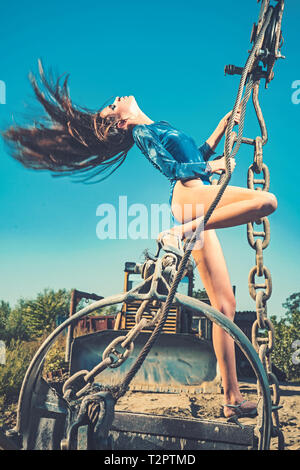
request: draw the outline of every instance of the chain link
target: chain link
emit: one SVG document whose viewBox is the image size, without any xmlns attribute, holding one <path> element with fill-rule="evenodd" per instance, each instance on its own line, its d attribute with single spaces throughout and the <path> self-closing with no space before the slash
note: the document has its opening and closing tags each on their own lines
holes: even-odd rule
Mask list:
<svg viewBox="0 0 300 470">
<path fill-rule="evenodd" d="M 271 297 L 272 291 L 272 279 L 270 270 L 264 264 L 263 252 L 268 246 L 270 242 L 270 224 L 267 217 L 263 217 L 255 222 L 251 222 L 247 224 L 247 235 L 248 243 L 255 252 L 255 258 L 256 264 L 250 269 L 248 279 L 249 294 L 256 303 L 256 311 L 257 317 L 252 327 L 252 343 L 260 358 L 264 366 L 267 373 L 272 397 L 272 438 L 276 437 L 278 441 L 278 449 L 284 448 L 284 438 L 280 428 L 280 423 L 278 413 L 280 398 L 280 392 L 278 380 L 272 370 L 271 354 L 274 348 L 275 342 L 275 334 L 274 327 L 271 321 L 267 316 L 267 301 Z M 260 127 L 262 135 L 255 138 L 254 143 L 254 155 L 253 162 L 248 169 L 247 180 L 248 188 L 260 191 L 269 191 L 270 183 L 270 172 L 268 167 L 263 161 L 263 147 L 267 141 L 267 133 L 265 124 L 259 104 L 258 98 L 259 80 L 253 84 L 253 102 Z M 263 231 L 258 231 L 254 229 L 254 223 L 263 225 Z M 256 283 L 256 276 L 260 277 L 264 277 L 265 283 Z M 258 394 L 261 397 L 261 392 L 259 384 L 257 382 Z M 253 176 L 258 175 L 262 173 L 263 175 L 260 179 Z M 261 336 L 261 330 L 265 331 L 266 336 Z"/>
<path fill-rule="evenodd" d="M 150 313 L 145 310 L 151 300 L 147 299 L 142 302 L 135 316 L 135 325 L 126 335 L 117 337 L 107 346 L 102 355 L 102 361 L 98 364 L 90 371 L 82 370 L 72 375 L 65 383 L 63 389 L 63 394 L 65 398 L 67 398 L 74 393 L 76 398 L 79 398 L 85 394 L 94 381 L 95 377 L 108 368 L 116 368 L 121 366 L 128 358 L 132 353 L 134 349 L 134 341 L 143 329 L 154 327 L 158 321 L 162 313 L 160 307 L 154 314 Z M 151 319 L 142 316 L 146 313 L 152 317 Z M 153 304 L 157 305 L 158 301 L 153 301 Z M 119 351 L 118 347 L 123 349 L 123 351 Z"/>
</svg>

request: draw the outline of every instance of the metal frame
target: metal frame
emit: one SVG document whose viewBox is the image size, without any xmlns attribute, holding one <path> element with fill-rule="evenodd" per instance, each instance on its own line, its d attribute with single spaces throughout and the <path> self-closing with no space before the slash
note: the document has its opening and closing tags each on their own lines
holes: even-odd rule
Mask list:
<svg viewBox="0 0 300 470">
<path fill-rule="evenodd" d="M 135 300 L 157 299 L 163 302 L 166 298 L 166 295 L 159 294 L 155 287 L 158 276 L 153 276 L 150 291 L 145 294 L 139 294 L 137 291 L 144 286 L 147 280 L 143 282 L 130 291 L 117 295 L 111 296 L 95 302 L 79 311 L 56 328 L 40 347 L 28 368 L 23 382 L 19 398 L 16 431 L 21 435 L 26 432 L 29 423 L 32 398 L 38 379 L 41 377 L 43 364 L 46 354 L 57 338 L 64 330 L 75 323 L 79 319 L 99 308 L 123 302 Z M 269 448 L 271 433 L 271 415 L 272 409 L 271 398 L 268 380 L 265 370 L 252 344 L 246 336 L 233 322 L 211 306 L 197 299 L 189 297 L 178 292 L 175 296 L 174 303 L 193 310 L 195 314 L 203 315 L 226 331 L 238 345 L 248 359 L 253 369 L 261 388 L 262 394 L 262 412 L 260 429 L 259 450 L 266 450 Z"/>
</svg>

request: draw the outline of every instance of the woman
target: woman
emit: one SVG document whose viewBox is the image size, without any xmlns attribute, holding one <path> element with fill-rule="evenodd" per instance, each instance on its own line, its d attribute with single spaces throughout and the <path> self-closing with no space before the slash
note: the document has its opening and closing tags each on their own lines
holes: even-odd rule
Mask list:
<svg viewBox="0 0 300 470">
<path fill-rule="evenodd" d="M 44 122 L 35 122 L 33 127 L 12 127 L 3 133 L 4 138 L 13 148 L 12 155 L 25 166 L 39 170 L 50 170 L 56 175 L 65 174 L 84 175 L 84 181 L 112 169 L 101 181 L 107 177 L 123 163 L 134 142 L 154 165 L 171 180 L 170 202 L 174 217 L 181 224 L 159 235 L 159 243 L 172 245 L 179 248 L 181 239 L 192 233 L 198 225 L 200 219 L 196 209 L 197 204 L 203 204 L 205 214 L 219 190 L 219 186 L 210 185 L 209 175 L 225 170 L 225 158 L 208 162 L 225 132 L 231 113 L 226 114 L 213 133 L 199 149 L 191 138 L 176 129 L 165 121 L 153 121 L 141 110 L 133 96 L 117 97 L 112 103 L 96 112 L 74 106 L 70 98 L 67 85 L 68 77 L 61 83 L 45 76 L 41 63 L 39 63 L 41 78 L 45 93 L 40 88 L 32 74 L 30 78 L 36 96 L 48 114 Z M 222 250 L 214 229 L 240 225 L 270 214 L 275 211 L 277 204 L 276 197 L 270 193 L 231 186 L 227 186 L 223 195 L 205 226 L 203 246 L 192 249 L 192 254 L 204 286 L 212 306 L 233 320 L 235 313 L 236 304 Z M 232 338 L 214 323 L 213 328 L 213 343 L 221 374 L 225 400 L 224 416 L 233 419 L 239 416 L 256 416 L 256 404 L 243 399 L 239 387 L 236 372 L 234 345 Z M 184 205 L 189 205 L 191 212 L 188 218 L 184 214 Z M 235 166 L 235 160 L 230 158 L 231 171 Z M 239 122 L 238 114 L 235 123 Z"/>
</svg>

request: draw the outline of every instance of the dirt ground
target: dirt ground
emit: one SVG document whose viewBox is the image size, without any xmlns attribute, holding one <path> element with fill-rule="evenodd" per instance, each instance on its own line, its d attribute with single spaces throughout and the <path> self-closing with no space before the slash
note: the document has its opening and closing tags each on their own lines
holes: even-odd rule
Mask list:
<svg viewBox="0 0 300 470">
<path fill-rule="evenodd" d="M 221 414 L 223 399 L 222 394 L 190 394 L 186 393 L 176 394 L 150 393 L 136 392 L 129 392 L 118 401 L 116 408 L 118 410 L 148 413 L 159 415 L 182 417 L 192 417 L 204 419 L 209 419 L 225 421 Z M 286 384 L 280 384 L 281 395 L 280 404 L 284 407 L 279 410 L 279 417 L 285 440 L 285 450 L 300 450 L 300 385 Z M 244 397 L 252 401 L 256 402 L 256 383 L 242 382 L 240 387 Z M 241 421 L 242 424 L 255 424 L 255 420 L 244 417 Z M 276 451 L 278 443 L 276 438 L 271 440 L 271 449 Z"/>
<path fill-rule="evenodd" d="M 187 393 L 175 394 L 153 393 L 137 392 L 131 391 L 119 400 L 116 406 L 116 410 L 149 413 L 160 415 L 181 417 L 191 417 L 224 421 L 221 415 L 221 411 L 223 402 L 223 398 L 221 394 L 189 394 Z M 280 404 L 284 407 L 279 412 L 280 421 L 285 440 L 285 450 L 300 450 L 300 384 L 280 384 L 281 397 Z M 16 405 L 14 405 L 0 415 L 0 427 L 7 429 L 13 428 L 16 420 Z M 242 392 L 245 398 L 256 402 L 256 383 L 246 382 L 240 383 Z M 254 424 L 256 420 L 245 418 L 240 421 L 244 424 Z M 277 439 L 271 439 L 271 450 L 277 450 Z"/>
</svg>

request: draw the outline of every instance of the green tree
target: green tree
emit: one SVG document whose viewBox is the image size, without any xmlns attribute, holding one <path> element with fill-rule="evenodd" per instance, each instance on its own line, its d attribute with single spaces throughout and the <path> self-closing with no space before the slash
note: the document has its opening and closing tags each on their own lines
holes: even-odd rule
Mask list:
<svg viewBox="0 0 300 470">
<path fill-rule="evenodd" d="M 278 321 L 274 315 L 271 319 L 275 329 L 275 346 L 272 355 L 273 364 L 283 372 L 288 380 L 296 380 L 300 379 L 300 365 L 294 363 L 292 359 L 295 349 L 293 349 L 293 344 L 296 340 L 300 340 L 300 292 L 290 295 L 282 305 L 286 309 L 285 316 Z"/>
<path fill-rule="evenodd" d="M 17 400 L 21 385 L 27 369 L 30 362 L 39 345 L 39 342 L 25 342 L 18 340 L 12 340 L 6 352 L 6 361 L 5 365 L 0 366 L 0 415 L 4 406 L 14 402 Z"/>
<path fill-rule="evenodd" d="M 56 292 L 50 289 L 45 289 L 43 292 L 38 294 L 36 299 L 32 300 L 27 300 L 21 299 L 11 315 L 11 325 L 13 325 L 16 331 L 18 326 L 23 336 L 27 335 L 31 340 L 50 333 L 56 326 L 58 320 L 61 321 L 69 316 L 70 292 L 64 289 L 61 289 Z"/>
<path fill-rule="evenodd" d="M 2 300 L 0 302 L 0 339 L 6 340 L 7 336 L 7 323 L 11 310 L 9 303 Z"/>
<path fill-rule="evenodd" d="M 116 306 L 118 305 L 109 305 L 111 306 L 104 307 L 101 309 L 100 310 L 100 314 L 105 315 L 113 315 L 117 313 L 120 309 Z"/>
<path fill-rule="evenodd" d="M 121 306 L 117 305 L 111 305 L 105 307 L 99 308 L 93 311 L 89 316 L 97 316 L 116 315 L 121 308 Z M 81 304 L 83 305 L 78 305 L 77 310 L 78 311 L 86 305 Z M 89 304 L 91 304 L 95 301 L 90 301 Z"/>
<path fill-rule="evenodd" d="M 16 307 L 11 310 L 8 316 L 6 324 L 6 331 L 5 329 L 6 336 L 6 340 L 9 344 L 11 340 L 30 341 L 30 333 L 26 325 L 22 312 L 22 306 L 25 301 L 21 299 L 18 302 Z"/>
<path fill-rule="evenodd" d="M 198 291 L 193 290 L 192 296 L 197 299 L 200 300 L 208 300 L 208 297 L 205 288 L 201 289 L 196 290 Z"/>
</svg>

